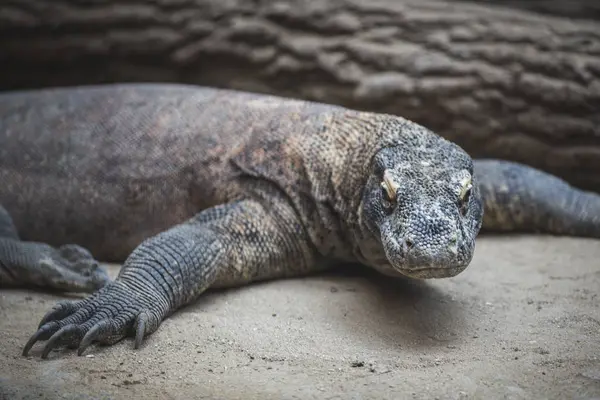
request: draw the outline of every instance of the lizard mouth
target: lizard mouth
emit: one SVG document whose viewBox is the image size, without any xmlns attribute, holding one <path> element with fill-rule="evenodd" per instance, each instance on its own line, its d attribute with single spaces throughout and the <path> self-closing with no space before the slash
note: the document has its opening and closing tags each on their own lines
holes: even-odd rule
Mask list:
<svg viewBox="0 0 600 400">
<path fill-rule="evenodd" d="M 410 278 L 417 279 L 433 279 L 448 278 L 456 276 L 466 268 L 466 266 L 456 266 L 452 267 L 431 267 L 411 269 L 409 268 L 396 268 L 401 274 Z"/>
</svg>

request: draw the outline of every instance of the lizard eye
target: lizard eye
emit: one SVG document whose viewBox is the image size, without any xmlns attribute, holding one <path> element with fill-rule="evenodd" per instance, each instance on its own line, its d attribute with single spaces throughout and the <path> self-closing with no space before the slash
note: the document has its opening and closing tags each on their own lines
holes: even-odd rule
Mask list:
<svg viewBox="0 0 600 400">
<path fill-rule="evenodd" d="M 394 181 L 389 172 L 386 170 L 383 175 L 383 181 L 381 184 L 382 197 L 388 201 L 392 203 L 396 201 L 396 193 L 398 188 L 398 184 Z"/>
<path fill-rule="evenodd" d="M 472 180 L 469 178 L 464 182 L 459 195 L 459 207 L 461 215 L 466 215 L 472 190 Z"/>
<path fill-rule="evenodd" d="M 381 185 L 381 190 L 382 198 L 388 201 L 389 202 L 393 202 L 395 199 L 395 193 L 391 192 L 391 191 L 388 185 L 384 182 L 382 182 Z"/>
</svg>

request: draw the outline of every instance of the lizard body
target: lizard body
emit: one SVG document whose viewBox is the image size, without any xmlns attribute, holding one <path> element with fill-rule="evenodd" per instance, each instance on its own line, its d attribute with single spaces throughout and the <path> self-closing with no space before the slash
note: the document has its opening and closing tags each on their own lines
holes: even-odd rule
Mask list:
<svg viewBox="0 0 600 400">
<path fill-rule="evenodd" d="M 0 235 L 0 286 L 38 286 L 94 293 L 79 302 L 61 302 L 42 319 L 39 329 L 24 347 L 25 355 L 37 340 L 48 340 L 41 357 L 61 344 L 79 346 L 79 355 L 93 342 L 113 343 L 134 332 L 136 348 L 168 315 L 197 298 L 206 288 L 238 286 L 259 280 L 302 275 L 344 262 L 359 262 L 389 275 L 422 278 L 450 277 L 460 273 L 472 259 L 476 237 L 483 223 L 483 230 L 535 232 L 600 237 L 600 196 L 573 188 L 560 179 L 519 164 L 493 160 L 472 160 L 461 148 L 421 126 L 396 116 L 356 111 L 337 106 L 233 91 L 167 84 L 125 84 L 0 94 Z M 110 282 L 96 260 L 125 262 L 116 281 Z"/>
</svg>

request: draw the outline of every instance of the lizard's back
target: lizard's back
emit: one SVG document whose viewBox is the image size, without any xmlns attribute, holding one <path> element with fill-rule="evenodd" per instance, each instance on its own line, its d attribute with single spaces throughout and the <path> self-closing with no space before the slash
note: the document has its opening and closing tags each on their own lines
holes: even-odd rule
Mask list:
<svg viewBox="0 0 600 400">
<path fill-rule="evenodd" d="M 267 134 L 306 136 L 320 132 L 318 126 L 334 107 L 315 103 L 278 99 L 244 93 L 179 85 L 161 86 L 137 84 L 106 87 L 87 87 L 1 94 L 0 102 L 0 201 L 11 214 L 23 239 L 57 244 L 75 242 L 90 249 L 96 256 L 106 259 L 121 260 L 142 240 L 188 218 L 201 210 L 235 197 L 240 172 L 231 161 L 241 153 L 259 152 L 266 143 L 255 138 L 268 138 L 272 143 L 282 139 Z"/>
</svg>

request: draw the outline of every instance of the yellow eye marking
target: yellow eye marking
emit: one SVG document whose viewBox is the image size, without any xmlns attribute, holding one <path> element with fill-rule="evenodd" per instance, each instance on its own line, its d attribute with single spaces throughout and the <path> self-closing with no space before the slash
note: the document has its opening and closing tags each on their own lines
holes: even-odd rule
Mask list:
<svg viewBox="0 0 600 400">
<path fill-rule="evenodd" d="M 467 194 L 472 187 L 472 179 L 470 175 L 462 180 L 461 181 L 461 189 L 459 194 L 460 200 L 464 200 Z"/>
<path fill-rule="evenodd" d="M 399 187 L 398 183 L 393 180 L 389 171 L 385 170 L 383 176 L 383 181 L 381 185 L 385 190 L 390 201 L 395 201 L 396 199 L 396 193 Z"/>
</svg>

